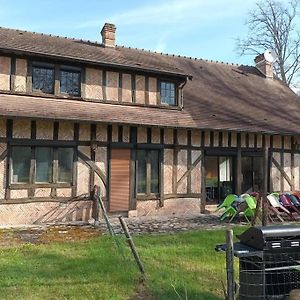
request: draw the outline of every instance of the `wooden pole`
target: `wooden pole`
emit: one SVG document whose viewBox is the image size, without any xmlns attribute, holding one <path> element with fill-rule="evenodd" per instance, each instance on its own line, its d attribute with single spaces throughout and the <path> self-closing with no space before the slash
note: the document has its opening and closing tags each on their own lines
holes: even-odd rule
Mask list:
<svg viewBox="0 0 300 300">
<path fill-rule="evenodd" d="M 242 163 L 241 146 L 241 135 L 242 134 L 238 133 L 237 138 L 237 150 L 236 167 L 236 194 L 240 196 L 243 191 L 242 190 Z"/>
<path fill-rule="evenodd" d="M 227 300 L 234 300 L 234 292 L 235 288 L 234 277 L 234 262 L 233 243 L 233 232 L 231 229 L 226 231 L 226 262 L 227 282 Z"/>
<path fill-rule="evenodd" d="M 93 199 L 93 217 L 95 221 L 94 222 L 94 226 L 99 226 L 99 220 L 100 204 L 98 198 L 99 196 L 100 198 L 100 187 L 96 185 L 95 185 L 92 191 L 92 198 L 90 199 Z"/>
<path fill-rule="evenodd" d="M 261 217 L 261 215 L 259 216 L 260 211 L 262 203 L 261 204 L 262 199 L 261 194 L 260 192 L 256 197 L 256 202 L 257 202 L 254 216 L 251 221 L 251 226 L 255 226 L 256 224 L 257 218 L 260 217 Z"/>
<path fill-rule="evenodd" d="M 268 216 L 267 207 L 267 201 L 268 183 L 269 170 L 268 168 L 269 152 L 268 147 L 269 146 L 265 145 L 264 150 L 263 173 L 263 185 L 262 200 L 261 198 L 262 204 L 262 226 L 267 226 L 267 220 L 268 222 L 267 214 Z"/>
<path fill-rule="evenodd" d="M 126 223 L 122 216 L 119 216 L 119 220 L 122 228 L 127 239 L 128 243 L 130 247 L 136 262 L 141 273 L 144 274 L 145 272 L 143 265 L 141 261 L 138 253 L 131 236 L 130 234 Z"/>
</svg>

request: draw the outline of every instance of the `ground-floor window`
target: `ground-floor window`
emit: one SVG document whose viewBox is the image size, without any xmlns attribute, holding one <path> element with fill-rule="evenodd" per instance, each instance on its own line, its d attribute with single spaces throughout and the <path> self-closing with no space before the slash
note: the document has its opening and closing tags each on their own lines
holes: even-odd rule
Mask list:
<svg viewBox="0 0 300 300">
<path fill-rule="evenodd" d="M 28 146 L 11 146 L 11 166 L 10 173 L 11 171 L 10 181 L 12 184 L 23 183 L 72 183 L 74 148 L 68 147 L 50 147 Z"/>
<path fill-rule="evenodd" d="M 159 150 L 137 150 L 136 171 L 136 188 L 137 194 L 142 194 L 146 195 L 155 194 L 159 193 L 159 156 L 160 158 Z"/>
</svg>

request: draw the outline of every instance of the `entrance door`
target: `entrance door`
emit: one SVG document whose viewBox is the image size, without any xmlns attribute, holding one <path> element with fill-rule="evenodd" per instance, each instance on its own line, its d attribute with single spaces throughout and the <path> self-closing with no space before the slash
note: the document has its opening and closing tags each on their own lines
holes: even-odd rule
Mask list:
<svg viewBox="0 0 300 300">
<path fill-rule="evenodd" d="M 233 158 L 230 156 L 205 156 L 206 182 L 206 186 L 207 202 L 219 202 L 223 200 L 227 195 L 233 193 Z"/>
<path fill-rule="evenodd" d="M 242 157 L 242 193 L 255 192 L 261 191 L 263 182 L 263 157 L 257 157 L 245 156 L 247 157 Z"/>
<path fill-rule="evenodd" d="M 129 211 L 129 198 L 130 176 L 130 156 L 131 152 L 130 149 L 112 149 L 111 154 L 110 179 L 110 198 L 109 211 L 114 212 Z"/>
</svg>

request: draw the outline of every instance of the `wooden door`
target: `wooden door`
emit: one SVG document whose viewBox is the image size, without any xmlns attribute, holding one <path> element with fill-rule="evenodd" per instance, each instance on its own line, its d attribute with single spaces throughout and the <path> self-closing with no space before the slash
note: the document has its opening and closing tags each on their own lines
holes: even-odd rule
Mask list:
<svg viewBox="0 0 300 300">
<path fill-rule="evenodd" d="M 131 149 L 112 149 L 111 152 L 110 180 L 110 200 L 109 211 L 114 212 L 129 211 L 129 204 L 130 182 L 130 159 Z"/>
</svg>

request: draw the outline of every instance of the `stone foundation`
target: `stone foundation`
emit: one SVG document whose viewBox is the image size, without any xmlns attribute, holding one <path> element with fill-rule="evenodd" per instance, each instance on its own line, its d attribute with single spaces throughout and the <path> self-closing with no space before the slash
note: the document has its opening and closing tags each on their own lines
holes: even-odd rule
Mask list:
<svg viewBox="0 0 300 300">
<path fill-rule="evenodd" d="M 31 203 L 11 204 L 6 204 L 0 205 L 0 226 L 19 225 L 28 225 L 37 224 L 71 222 L 88 222 L 92 215 L 92 201 L 75 201 L 66 203 L 52 202 L 35 202 Z"/>
<path fill-rule="evenodd" d="M 164 201 L 164 206 L 162 207 L 159 206 L 159 201 L 157 200 L 137 201 L 137 209 L 136 209 L 138 217 L 145 216 L 183 216 L 194 215 L 198 212 L 200 214 L 200 198 L 176 198 L 174 199 L 168 199 Z"/>
</svg>

